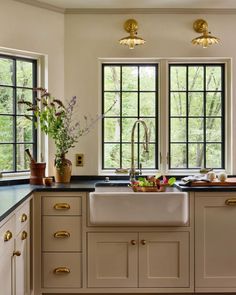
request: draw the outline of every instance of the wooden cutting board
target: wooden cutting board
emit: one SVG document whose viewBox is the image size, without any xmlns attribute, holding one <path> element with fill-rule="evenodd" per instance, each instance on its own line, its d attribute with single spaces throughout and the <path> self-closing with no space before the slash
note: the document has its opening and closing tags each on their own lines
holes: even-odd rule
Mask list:
<svg viewBox="0 0 236 295">
<path fill-rule="evenodd" d="M 217 179 L 211 182 L 201 181 L 196 181 L 191 183 L 190 186 L 194 187 L 199 186 L 236 186 L 236 178 L 234 177 L 230 178 L 227 178 L 225 182 L 221 182 Z"/>
</svg>

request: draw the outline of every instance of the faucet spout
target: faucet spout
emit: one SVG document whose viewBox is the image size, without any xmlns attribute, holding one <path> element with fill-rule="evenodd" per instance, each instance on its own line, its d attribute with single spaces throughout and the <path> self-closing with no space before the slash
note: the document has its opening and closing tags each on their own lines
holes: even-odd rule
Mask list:
<svg viewBox="0 0 236 295">
<path fill-rule="evenodd" d="M 140 124 L 144 127 L 145 141 L 144 146 L 144 150 L 147 154 L 149 151 L 149 132 L 148 128 L 146 124 L 142 119 L 137 119 L 139 120 L 136 120 L 132 128 L 131 137 L 131 162 L 130 177 L 130 181 L 131 181 L 135 180 L 135 173 L 136 175 L 134 160 L 134 138 L 135 130 L 137 125 Z"/>
</svg>

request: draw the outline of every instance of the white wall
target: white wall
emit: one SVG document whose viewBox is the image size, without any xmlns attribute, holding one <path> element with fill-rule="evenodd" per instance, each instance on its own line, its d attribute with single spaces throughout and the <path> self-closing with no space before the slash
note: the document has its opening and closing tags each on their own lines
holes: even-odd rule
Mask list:
<svg viewBox="0 0 236 295">
<path fill-rule="evenodd" d="M 170 14 L 166 14 L 110 15 L 106 14 L 102 15 L 95 14 L 87 15 L 78 14 L 76 15 L 66 15 L 65 20 L 65 90 L 66 98 L 76 94 L 79 99 L 79 109 L 81 114 L 90 114 L 95 115 L 99 112 L 100 104 L 99 67 L 98 58 L 149 58 L 172 57 L 228 57 L 236 59 L 236 40 L 233 36 L 233 29 L 236 28 L 236 15 L 220 15 Z M 71 160 L 74 161 L 74 153 L 85 153 L 85 166 L 80 168 L 73 166 L 73 174 L 95 175 L 98 173 L 99 141 L 100 134 L 97 127 L 86 136 L 82 138 L 74 149 L 70 153 Z M 221 45 L 215 46 L 205 49 L 191 45 L 190 41 L 194 38 L 198 36 L 192 29 L 192 24 L 198 18 L 203 18 L 208 21 L 210 31 L 221 39 Z M 135 18 L 139 23 L 139 28 L 138 34 L 148 41 L 144 46 L 137 47 L 133 50 L 123 47 L 118 44 L 119 39 L 127 35 L 123 28 L 123 23 L 129 18 Z M 236 86 L 236 78 L 233 76 L 233 91 Z M 234 137 L 236 139 L 236 125 L 234 121 Z M 236 106 L 235 99 L 232 106 L 234 110 Z M 233 62 L 233 72 L 236 66 Z"/>
<path fill-rule="evenodd" d="M 28 51 L 38 53 L 44 55 L 48 58 L 48 79 L 48 88 L 56 97 L 64 97 L 64 15 L 62 14 L 31 6 L 26 4 L 20 3 L 10 0 L 0 0 L 0 46 L 1 48 L 5 47 L 24 51 Z M 50 142 L 49 146 L 50 152 L 50 174 L 52 170 L 53 156 L 53 146 Z"/>
</svg>

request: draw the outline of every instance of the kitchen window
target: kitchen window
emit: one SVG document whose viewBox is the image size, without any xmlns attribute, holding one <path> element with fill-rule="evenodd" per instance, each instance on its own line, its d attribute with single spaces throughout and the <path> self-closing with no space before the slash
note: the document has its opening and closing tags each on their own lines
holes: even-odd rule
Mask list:
<svg viewBox="0 0 236 295">
<path fill-rule="evenodd" d="M 139 167 L 142 162 L 142 169 L 158 169 L 158 149 L 157 140 L 158 136 L 157 132 L 158 116 L 158 64 L 103 64 L 102 69 L 103 85 L 102 83 L 103 107 L 103 113 L 110 107 L 116 99 L 116 105 L 105 116 L 102 121 L 102 139 L 103 143 L 102 148 L 102 169 L 126 168 L 130 167 L 131 153 L 131 132 L 133 125 L 137 119 L 143 119 L 149 128 L 150 134 L 149 154 L 147 158 L 146 153 L 142 153 L 144 141 L 144 131 L 142 126 L 138 126 L 135 136 L 135 162 Z"/>
<path fill-rule="evenodd" d="M 36 158 L 36 146 L 37 138 L 34 126 L 34 121 L 32 112 L 27 110 L 27 107 L 21 104 L 18 104 L 18 101 L 23 99 L 30 102 L 34 102 L 35 94 L 33 90 L 37 84 L 37 64 L 36 60 L 32 59 L 4 55 L 0 55 L 0 172 L 20 172 L 29 170 L 29 162 L 25 153 L 25 149 L 28 147 Z M 28 115 L 31 120 L 27 119 L 24 115 Z"/>
<path fill-rule="evenodd" d="M 165 173 L 184 173 L 197 171 L 203 167 L 218 169 L 226 169 L 226 158 L 225 109 L 226 105 L 225 92 L 225 62 L 175 62 L 168 60 L 160 60 L 156 63 L 123 64 L 115 63 L 102 63 L 102 109 L 103 113 L 112 105 L 113 101 L 117 101 L 112 110 L 106 114 L 102 120 L 102 170 L 114 170 L 118 168 L 131 168 L 131 132 L 134 122 L 141 118 L 146 122 L 150 130 L 150 149 L 149 158 L 142 154 L 144 138 L 142 125 L 138 128 L 135 140 L 135 165 L 137 169 L 141 162 L 144 170 L 159 170 Z"/>
</svg>

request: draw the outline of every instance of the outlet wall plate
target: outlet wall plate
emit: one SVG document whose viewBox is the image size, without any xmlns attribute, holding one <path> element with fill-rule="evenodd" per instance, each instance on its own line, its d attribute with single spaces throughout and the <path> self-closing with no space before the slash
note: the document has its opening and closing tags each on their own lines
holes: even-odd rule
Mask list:
<svg viewBox="0 0 236 295">
<path fill-rule="evenodd" d="M 83 165 L 84 167 L 84 154 L 76 154 L 76 166 L 82 167 Z"/>
</svg>

